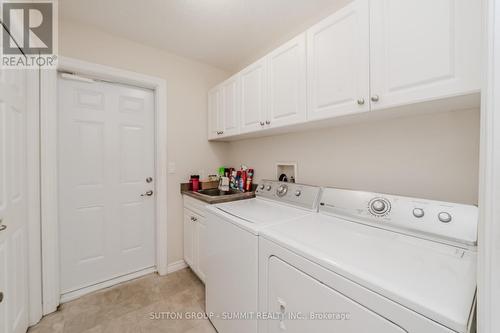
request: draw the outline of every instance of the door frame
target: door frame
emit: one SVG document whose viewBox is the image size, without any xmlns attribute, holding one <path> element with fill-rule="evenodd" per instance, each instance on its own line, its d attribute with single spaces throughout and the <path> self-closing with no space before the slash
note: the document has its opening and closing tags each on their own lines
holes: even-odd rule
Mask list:
<svg viewBox="0 0 500 333">
<path fill-rule="evenodd" d="M 56 311 L 60 303 L 60 284 L 58 208 L 58 130 L 58 87 L 58 71 L 62 71 L 75 73 L 104 80 L 153 90 L 155 98 L 155 193 L 156 205 L 155 209 L 156 227 L 156 270 L 161 275 L 167 275 L 167 137 L 167 83 L 164 79 L 66 57 L 59 57 L 57 70 L 42 70 L 40 78 L 41 85 L 40 98 L 40 145 L 41 165 L 40 169 L 41 183 L 41 224 L 42 254 L 41 258 L 42 270 L 43 315 Z"/>
<path fill-rule="evenodd" d="M 478 271 L 477 275 L 478 283 L 478 333 L 500 332 L 500 319 L 498 315 L 500 311 L 500 286 L 498 282 L 500 278 L 500 190 L 500 126 L 500 119 L 499 115 L 500 105 L 500 63 L 499 59 L 500 53 L 500 0 L 484 0 L 483 11 L 484 22 L 483 31 L 484 36 L 483 55 L 483 82 L 481 116 L 481 145 L 479 203 L 480 215 L 478 241 Z"/>
</svg>

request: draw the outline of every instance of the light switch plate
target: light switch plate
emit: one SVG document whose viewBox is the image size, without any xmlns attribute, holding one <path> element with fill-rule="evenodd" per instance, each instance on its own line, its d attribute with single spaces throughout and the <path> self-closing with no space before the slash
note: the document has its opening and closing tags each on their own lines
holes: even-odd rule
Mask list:
<svg viewBox="0 0 500 333">
<path fill-rule="evenodd" d="M 176 167 L 175 162 L 169 162 L 168 165 L 168 173 L 170 174 L 174 174 L 176 171 Z"/>
</svg>

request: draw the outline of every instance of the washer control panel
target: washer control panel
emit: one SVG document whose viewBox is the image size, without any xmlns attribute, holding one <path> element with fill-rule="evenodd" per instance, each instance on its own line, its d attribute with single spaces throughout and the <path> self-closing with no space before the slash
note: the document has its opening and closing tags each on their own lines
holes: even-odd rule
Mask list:
<svg viewBox="0 0 500 333">
<path fill-rule="evenodd" d="M 262 180 L 257 187 L 256 192 L 256 196 L 262 198 L 279 201 L 285 203 L 301 207 L 309 210 L 316 211 L 318 210 L 319 200 L 321 189 L 320 187 L 301 184 L 266 180 Z"/>
<path fill-rule="evenodd" d="M 474 206 L 430 200 L 383 194 L 331 188 L 324 188 L 320 202 L 320 212 L 333 215 L 353 221 L 393 230 L 431 240 L 439 241 L 455 245 L 475 246 L 477 242 L 478 209 Z"/>
</svg>

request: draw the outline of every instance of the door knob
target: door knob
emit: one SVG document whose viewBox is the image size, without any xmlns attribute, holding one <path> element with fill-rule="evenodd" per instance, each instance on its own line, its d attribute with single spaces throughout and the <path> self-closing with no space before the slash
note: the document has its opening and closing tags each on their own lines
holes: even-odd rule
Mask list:
<svg viewBox="0 0 500 333">
<path fill-rule="evenodd" d="M 0 232 L 5 230 L 7 229 L 7 225 L 5 225 L 4 226 L 3 221 L 4 220 L 0 219 Z"/>
<path fill-rule="evenodd" d="M 141 194 L 142 197 L 147 196 L 152 196 L 153 195 L 153 191 L 151 190 L 149 191 L 145 192 L 147 193 Z"/>
</svg>

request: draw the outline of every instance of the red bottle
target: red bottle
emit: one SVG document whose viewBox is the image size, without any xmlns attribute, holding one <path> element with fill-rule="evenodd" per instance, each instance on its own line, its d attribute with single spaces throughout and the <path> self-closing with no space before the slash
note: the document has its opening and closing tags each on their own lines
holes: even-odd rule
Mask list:
<svg viewBox="0 0 500 333">
<path fill-rule="evenodd" d="M 192 175 L 190 179 L 191 186 L 191 190 L 195 192 L 198 192 L 199 190 L 199 175 Z"/>
</svg>

